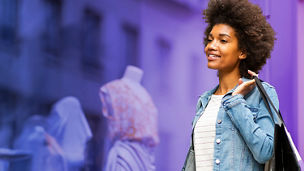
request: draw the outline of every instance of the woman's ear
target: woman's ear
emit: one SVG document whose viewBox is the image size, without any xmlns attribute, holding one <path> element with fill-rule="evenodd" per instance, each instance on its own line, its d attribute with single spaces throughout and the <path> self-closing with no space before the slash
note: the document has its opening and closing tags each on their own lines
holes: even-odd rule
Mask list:
<svg viewBox="0 0 304 171">
<path fill-rule="evenodd" d="M 242 60 L 247 58 L 247 55 L 245 51 L 241 51 L 240 56 L 239 54 L 239 59 L 241 59 Z"/>
</svg>

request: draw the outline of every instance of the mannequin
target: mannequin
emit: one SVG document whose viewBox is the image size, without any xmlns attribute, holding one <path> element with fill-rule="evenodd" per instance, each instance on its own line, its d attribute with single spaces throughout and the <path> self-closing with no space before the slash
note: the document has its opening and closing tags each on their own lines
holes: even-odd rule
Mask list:
<svg viewBox="0 0 304 171">
<path fill-rule="evenodd" d="M 102 104 L 102 112 L 107 121 L 109 138 L 111 142 L 110 149 L 105 167 L 105 170 L 109 171 L 124 170 L 128 170 L 131 166 L 131 170 L 155 170 L 153 149 L 159 142 L 157 130 L 157 110 L 150 96 L 144 87 L 140 84 L 143 74 L 142 70 L 133 66 L 128 66 L 122 78 L 117 80 L 112 81 L 104 85 L 100 89 L 100 96 Z"/>
<path fill-rule="evenodd" d="M 90 129 L 87 121 L 81 107 L 80 103 L 77 98 L 73 97 L 65 97 L 54 104 L 51 112 L 47 119 L 47 130 L 50 134 L 57 141 L 61 148 L 67 163 L 68 170 L 74 171 L 81 170 L 84 164 L 85 154 L 85 150 L 88 140 L 92 137 L 92 133 Z"/>
<path fill-rule="evenodd" d="M 140 83 L 142 79 L 143 73 L 143 71 L 142 70 L 134 66 L 127 66 L 126 70 L 125 71 L 124 75 L 122 79 L 126 79 L 134 82 L 135 83 L 141 84 Z"/>
</svg>

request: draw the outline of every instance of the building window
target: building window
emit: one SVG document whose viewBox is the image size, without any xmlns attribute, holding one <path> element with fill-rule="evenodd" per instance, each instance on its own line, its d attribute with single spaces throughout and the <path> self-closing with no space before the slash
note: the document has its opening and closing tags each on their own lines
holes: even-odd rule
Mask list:
<svg viewBox="0 0 304 171">
<path fill-rule="evenodd" d="M 125 58 L 127 62 L 127 65 L 133 65 L 137 66 L 139 65 L 138 56 L 138 32 L 136 28 L 126 24 L 126 25 L 123 26 L 124 41 L 125 53 Z"/>
<path fill-rule="evenodd" d="M 170 91 L 169 82 L 168 80 L 170 79 L 169 75 L 170 63 L 171 59 L 170 58 L 171 49 L 171 45 L 169 41 L 163 38 L 159 38 L 156 43 L 157 43 L 157 51 L 158 53 L 157 58 L 157 62 L 156 64 L 158 68 L 158 74 L 159 78 L 158 83 L 159 81 L 159 90 L 164 93 L 169 93 Z"/>
<path fill-rule="evenodd" d="M 83 70 L 90 75 L 94 75 L 99 77 L 103 69 L 103 66 L 100 60 L 100 39 L 101 19 L 100 15 L 96 12 L 90 9 L 86 9 L 84 12 L 83 21 L 82 25 L 83 25 L 82 49 L 82 53 L 81 62 Z"/>
<path fill-rule="evenodd" d="M 121 40 L 119 43 L 121 46 L 121 55 L 119 58 L 119 63 L 117 63 L 117 64 L 119 68 L 119 75 L 123 75 L 124 72 L 127 65 L 130 65 L 139 66 L 138 49 L 138 38 L 139 36 L 138 31 L 136 27 L 129 24 L 123 24 L 121 28 L 121 34 L 122 32 Z"/>
<path fill-rule="evenodd" d="M 17 39 L 17 22 L 18 16 L 17 18 L 18 10 L 18 0 L 0 0 L 0 46 L 4 49 L 15 47 Z"/>
<path fill-rule="evenodd" d="M 46 56 L 46 60 L 47 64 L 53 64 L 58 65 L 60 61 L 61 42 L 60 29 L 61 22 L 62 2 L 59 0 L 47 0 L 45 4 L 45 25 L 44 30 L 42 34 L 42 42 L 41 44 Z"/>
</svg>

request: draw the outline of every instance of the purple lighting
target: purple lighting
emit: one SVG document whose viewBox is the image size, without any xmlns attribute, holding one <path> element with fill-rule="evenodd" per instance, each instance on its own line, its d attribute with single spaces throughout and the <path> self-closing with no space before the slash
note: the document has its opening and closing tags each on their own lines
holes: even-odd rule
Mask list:
<svg viewBox="0 0 304 171">
<path fill-rule="evenodd" d="M 181 170 L 190 141 L 191 123 L 194 117 L 197 100 L 202 93 L 214 87 L 218 82 L 216 72 L 207 68 L 207 61 L 203 49 L 203 36 L 206 25 L 202 18 L 202 9 L 207 7 L 208 0 L 147 0 L 143 1 L 131 0 L 116 1 L 110 0 L 47 0 L 43 1 L 33 0 L 0 0 L 0 143 L 0 148 L 13 150 L 13 145 L 19 135 L 26 124 L 26 120 L 35 114 L 39 113 L 39 117 L 47 117 L 54 103 L 64 97 L 73 96 L 78 99 L 93 136 L 89 142 L 86 151 L 85 167 L 91 170 L 101 170 L 106 162 L 106 152 L 109 146 L 106 136 L 107 126 L 103 116 L 102 105 L 98 94 L 101 86 L 109 82 L 122 77 L 126 66 L 133 65 L 143 70 L 144 74 L 141 83 L 150 95 L 158 111 L 157 120 L 158 126 L 159 144 L 155 146 L 155 160 L 156 170 L 163 171 L 172 171 Z M 290 1 L 264 0 L 249 0 L 260 5 L 277 34 L 277 38 L 271 58 L 260 73 L 260 78 L 275 86 L 280 100 L 280 109 L 288 129 L 301 156 L 304 156 L 304 27 L 304 0 Z M 10 166 L 9 161 L 0 161 L 0 170 L 8 170 Z"/>
</svg>

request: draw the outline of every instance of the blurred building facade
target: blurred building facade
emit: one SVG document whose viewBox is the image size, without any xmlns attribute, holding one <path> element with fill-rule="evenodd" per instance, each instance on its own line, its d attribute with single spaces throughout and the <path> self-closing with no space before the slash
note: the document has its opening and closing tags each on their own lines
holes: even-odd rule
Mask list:
<svg viewBox="0 0 304 171">
<path fill-rule="evenodd" d="M 159 111 L 159 126 L 160 144 L 157 149 L 156 162 L 157 170 L 179 170 L 182 166 L 189 143 L 192 120 L 197 98 L 201 93 L 214 87 L 217 83 L 216 72 L 207 69 L 205 57 L 203 50 L 203 32 L 205 25 L 202 20 L 201 10 L 207 6 L 207 0 L 148 0 L 144 1 L 136 0 L 113 1 L 107 0 L 0 0 L 0 7 L 0 111 L 0 131 L 4 137 L 0 142 L 1 147 L 11 147 L 15 137 L 20 131 L 24 119 L 35 113 L 47 114 L 52 104 L 62 97 L 72 95 L 80 100 L 94 135 L 93 140 L 92 151 L 98 152 L 91 155 L 90 168 L 100 170 L 105 158 L 102 156 L 105 125 L 102 117 L 98 93 L 100 86 L 107 82 L 121 77 L 125 68 L 129 64 L 137 66 L 144 70 L 143 84 L 151 94 Z M 299 114 L 297 96 L 298 92 L 297 75 L 297 67 L 293 66 L 299 57 L 295 49 L 297 36 L 296 1 L 253 0 L 263 8 L 265 14 L 270 16 L 269 20 L 277 33 L 278 38 L 271 60 L 265 67 L 261 74 L 263 79 L 270 82 L 277 88 L 281 104 L 281 112 L 289 116 L 284 117 L 297 144 L 297 138 L 300 133 L 297 122 Z"/>
</svg>

